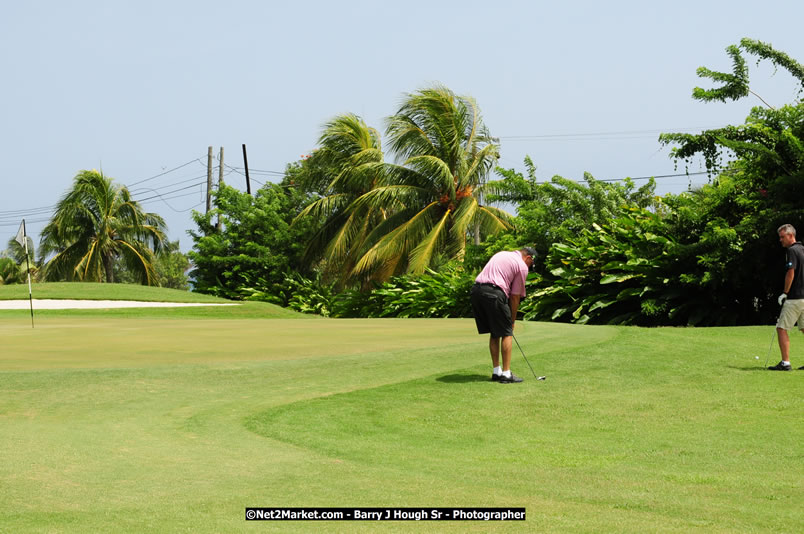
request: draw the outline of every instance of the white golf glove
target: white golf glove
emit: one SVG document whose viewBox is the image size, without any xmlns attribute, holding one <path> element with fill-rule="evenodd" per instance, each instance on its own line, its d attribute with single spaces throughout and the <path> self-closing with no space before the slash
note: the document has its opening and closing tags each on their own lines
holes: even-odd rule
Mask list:
<svg viewBox="0 0 804 534">
<path fill-rule="evenodd" d="M 782 293 L 778 298 L 778 303 L 781 307 L 783 305 L 787 298 L 787 294 L 786 293 Z"/>
</svg>

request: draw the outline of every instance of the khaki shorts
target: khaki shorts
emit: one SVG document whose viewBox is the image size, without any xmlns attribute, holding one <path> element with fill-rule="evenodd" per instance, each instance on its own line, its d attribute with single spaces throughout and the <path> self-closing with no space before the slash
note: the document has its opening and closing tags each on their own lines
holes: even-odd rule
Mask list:
<svg viewBox="0 0 804 534">
<path fill-rule="evenodd" d="M 798 321 L 798 327 L 804 331 L 804 299 L 785 300 L 776 325 L 776 328 L 780 328 L 786 330 L 791 330 Z"/>
</svg>

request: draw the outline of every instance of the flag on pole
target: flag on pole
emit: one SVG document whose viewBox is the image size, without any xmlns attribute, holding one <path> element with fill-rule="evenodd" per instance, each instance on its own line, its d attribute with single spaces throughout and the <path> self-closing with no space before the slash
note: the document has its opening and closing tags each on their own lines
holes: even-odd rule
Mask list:
<svg viewBox="0 0 804 534">
<path fill-rule="evenodd" d="M 25 225 L 25 220 L 23 219 L 15 239 L 20 245 L 24 247 L 26 259 L 27 280 L 28 282 L 31 317 L 32 329 L 34 326 L 34 315 L 32 299 L 32 294 L 29 259 L 29 255 Z"/>
<path fill-rule="evenodd" d="M 27 241 L 25 233 L 25 225 L 23 220 L 16 235 L 15 239 L 21 246 L 25 247 L 27 252 Z"/>
</svg>

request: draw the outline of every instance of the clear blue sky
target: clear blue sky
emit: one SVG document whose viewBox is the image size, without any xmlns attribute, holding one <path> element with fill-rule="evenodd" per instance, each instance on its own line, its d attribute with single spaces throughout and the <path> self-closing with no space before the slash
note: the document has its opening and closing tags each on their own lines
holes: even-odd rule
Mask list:
<svg viewBox="0 0 804 534">
<path fill-rule="evenodd" d="M 225 165 L 243 168 L 241 144 L 247 144 L 252 178 L 260 182 L 277 178 L 287 164 L 314 149 L 322 124 L 339 113 L 354 112 L 382 131 L 385 118 L 395 112 L 404 94 L 438 82 L 476 99 L 493 136 L 501 138 L 501 166 L 524 171 L 523 158 L 529 153 L 545 181 L 556 174 L 578 180 L 586 170 L 601 180 L 682 173 L 657 142 L 658 132 L 693 131 L 742 122 L 756 98 L 729 104 L 703 104 L 690 99 L 692 87 L 708 83 L 695 75 L 697 66 L 731 70 L 724 48 L 746 37 L 762 40 L 804 62 L 804 40 L 801 36 L 804 3 L 785 1 L 570 2 L 518 1 L 236 1 L 44 1 L 6 3 L 0 21 L 1 123 L 0 140 L 4 176 L 0 204 L 0 250 L 15 233 L 23 215 L 29 223 L 29 234 L 37 234 L 79 170 L 96 168 L 131 188 L 147 209 L 167 219 L 170 237 L 189 250 L 190 209 L 203 209 L 207 146 L 224 147 Z M 752 88 L 775 106 L 794 101 L 797 87 L 788 74 L 750 61 Z M 659 193 L 684 191 L 690 178 L 659 179 Z M 244 176 L 226 167 L 226 181 L 245 190 Z M 177 170 L 145 182 L 141 181 L 186 164 Z M 706 176 L 693 176 L 692 185 L 706 181 Z"/>
</svg>

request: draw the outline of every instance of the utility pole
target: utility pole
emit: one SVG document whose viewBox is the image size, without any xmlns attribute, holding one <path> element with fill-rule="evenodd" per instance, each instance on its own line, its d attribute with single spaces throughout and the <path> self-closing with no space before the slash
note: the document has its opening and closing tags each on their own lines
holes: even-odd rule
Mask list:
<svg viewBox="0 0 804 534">
<path fill-rule="evenodd" d="M 219 192 L 223 183 L 223 179 L 224 173 L 223 174 L 224 160 L 224 148 L 220 146 L 219 165 L 219 177 L 218 188 Z M 216 227 L 219 233 L 222 227 L 220 218 L 220 214 L 219 212 Z"/>
<path fill-rule="evenodd" d="M 243 157 L 244 161 L 245 173 L 247 189 L 247 193 L 251 196 L 251 191 L 249 175 L 248 163 L 247 158 L 246 145 L 242 144 Z"/>
<path fill-rule="evenodd" d="M 208 158 L 207 181 L 206 210 L 206 214 L 210 211 L 211 207 L 211 200 L 212 178 L 212 169 L 213 151 L 213 147 L 209 145 L 208 150 Z"/>
<path fill-rule="evenodd" d="M 223 182 L 223 178 L 224 174 L 223 170 L 224 164 L 224 148 L 220 146 L 219 161 L 219 177 L 218 188 L 221 188 L 220 187 Z"/>
</svg>

